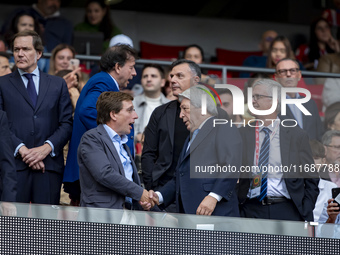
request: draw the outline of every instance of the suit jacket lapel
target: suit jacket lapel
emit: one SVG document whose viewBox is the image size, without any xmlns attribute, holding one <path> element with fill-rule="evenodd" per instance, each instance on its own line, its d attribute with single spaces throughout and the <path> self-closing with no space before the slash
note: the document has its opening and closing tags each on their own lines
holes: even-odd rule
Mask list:
<svg viewBox="0 0 340 255">
<path fill-rule="evenodd" d="M 210 119 L 206 121 L 206 122 L 199 131 L 196 137 L 193 141 L 191 145 L 190 146 L 190 152 L 193 152 L 197 147 L 205 138 L 211 131 L 213 129 L 213 125 L 212 123 L 214 118 L 210 118 Z"/>
<path fill-rule="evenodd" d="M 10 79 L 9 79 L 12 84 L 18 91 L 32 108 L 34 109 L 34 107 L 32 103 L 32 101 L 29 96 L 26 88 L 18 71 L 17 69 L 10 77 Z"/>
<path fill-rule="evenodd" d="M 283 166 L 288 166 L 289 164 L 289 157 L 290 139 L 289 129 L 285 129 L 285 128 L 281 126 L 280 129 L 280 147 L 281 161 Z M 285 176 L 285 173 L 284 174 Z"/>
<path fill-rule="evenodd" d="M 41 105 L 44 99 L 50 85 L 50 83 L 51 79 L 44 73 L 40 71 L 39 70 L 40 74 L 39 91 L 37 100 L 36 109 L 37 110 Z"/>
<path fill-rule="evenodd" d="M 169 111 L 171 111 L 171 114 L 168 114 L 167 123 L 169 132 L 170 136 L 169 134 L 171 145 L 169 146 L 173 147 L 174 143 L 174 137 L 176 117 L 177 109 L 177 101 L 174 101 L 174 103 L 169 105 Z"/>
<path fill-rule="evenodd" d="M 100 125 L 97 127 L 99 132 L 102 136 L 102 138 L 104 142 L 107 146 L 109 149 L 113 157 L 117 163 L 119 167 L 119 172 L 124 176 L 125 176 L 125 172 L 121 161 L 117 151 L 113 143 L 108 134 L 103 126 L 104 125 Z"/>
</svg>

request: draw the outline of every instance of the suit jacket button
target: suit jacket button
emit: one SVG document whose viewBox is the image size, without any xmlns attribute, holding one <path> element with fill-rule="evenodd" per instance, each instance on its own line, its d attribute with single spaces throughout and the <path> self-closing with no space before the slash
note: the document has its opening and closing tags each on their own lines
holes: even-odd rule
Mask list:
<svg viewBox="0 0 340 255">
<path fill-rule="evenodd" d="M 184 173 L 180 173 L 180 176 L 184 176 Z"/>
<path fill-rule="evenodd" d="M 30 133 L 32 137 L 34 135 L 34 131 L 32 131 Z"/>
<path fill-rule="evenodd" d="M 35 119 L 38 117 L 35 115 L 32 117 Z"/>
</svg>

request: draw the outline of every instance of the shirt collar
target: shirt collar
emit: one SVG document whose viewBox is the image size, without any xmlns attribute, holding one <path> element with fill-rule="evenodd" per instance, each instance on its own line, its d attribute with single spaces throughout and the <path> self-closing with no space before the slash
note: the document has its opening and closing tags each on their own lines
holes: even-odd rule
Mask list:
<svg viewBox="0 0 340 255">
<path fill-rule="evenodd" d="M 296 99 L 301 98 L 300 94 L 298 93 L 296 93 L 296 98 L 295 96 Z M 287 99 L 292 99 L 287 93 L 286 96 Z"/>
<path fill-rule="evenodd" d="M 261 132 L 264 127 L 265 129 L 265 127 L 269 129 L 272 133 L 273 132 L 275 127 L 277 126 L 275 125 L 280 125 L 281 120 L 280 120 L 278 116 L 273 123 L 267 126 L 263 126 L 259 127 L 259 131 Z"/>
<path fill-rule="evenodd" d="M 119 92 L 120 89 L 118 83 L 113 76 L 109 73 L 108 73 L 113 80 Z"/>
<path fill-rule="evenodd" d="M 40 74 L 38 66 L 37 65 L 36 69 L 31 73 L 38 77 L 40 77 Z M 22 70 L 18 68 L 18 71 L 21 76 L 22 76 L 28 72 L 25 72 Z"/>
<path fill-rule="evenodd" d="M 119 136 L 113 129 L 108 126 L 108 125 L 105 124 L 103 125 L 109 136 L 112 141 L 115 141 L 120 143 L 123 144 L 127 143 L 128 139 L 127 135 Z"/>
</svg>

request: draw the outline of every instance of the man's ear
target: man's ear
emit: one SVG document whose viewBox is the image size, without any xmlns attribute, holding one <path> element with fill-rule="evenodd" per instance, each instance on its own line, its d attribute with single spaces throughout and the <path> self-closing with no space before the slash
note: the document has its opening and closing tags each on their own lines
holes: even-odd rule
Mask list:
<svg viewBox="0 0 340 255">
<path fill-rule="evenodd" d="M 37 62 L 42 56 L 42 52 L 41 51 L 37 51 Z"/>
<path fill-rule="evenodd" d="M 166 82 L 166 79 L 161 79 L 161 87 L 164 87 Z"/>
<path fill-rule="evenodd" d="M 200 80 L 199 76 L 195 76 L 194 79 L 195 82 L 198 83 L 200 82 Z"/>
<path fill-rule="evenodd" d="M 116 121 L 116 116 L 114 111 L 111 111 L 110 114 L 110 118 L 115 121 Z"/>
<path fill-rule="evenodd" d="M 114 67 L 114 69 L 118 75 L 120 73 L 121 67 L 118 62 L 117 62 Z"/>
</svg>

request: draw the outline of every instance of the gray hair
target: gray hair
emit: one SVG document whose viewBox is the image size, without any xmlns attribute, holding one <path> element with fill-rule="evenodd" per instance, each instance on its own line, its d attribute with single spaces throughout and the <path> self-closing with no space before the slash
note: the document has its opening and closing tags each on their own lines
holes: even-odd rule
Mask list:
<svg viewBox="0 0 340 255">
<path fill-rule="evenodd" d="M 215 101 L 207 92 L 208 89 L 205 86 L 201 85 L 197 85 L 195 86 L 190 88 L 179 94 L 179 101 L 182 102 L 183 98 L 186 98 L 190 100 L 191 105 L 192 105 L 197 108 L 201 108 L 202 106 L 202 96 L 205 95 L 207 100 L 207 111 L 210 115 L 215 116 L 219 115 L 218 114 L 216 103 Z"/>
<path fill-rule="evenodd" d="M 330 130 L 328 131 L 323 135 L 322 140 L 323 145 L 330 145 L 331 142 L 333 137 L 340 137 L 340 131 L 338 130 Z"/>
<path fill-rule="evenodd" d="M 253 84 L 252 88 L 254 89 L 256 86 L 261 85 L 265 86 L 269 96 L 273 96 L 273 89 L 276 88 L 277 88 L 277 96 L 278 102 L 276 111 L 278 115 L 279 114 L 281 109 L 281 91 L 282 85 L 279 83 L 271 79 L 260 79 Z"/>
</svg>

